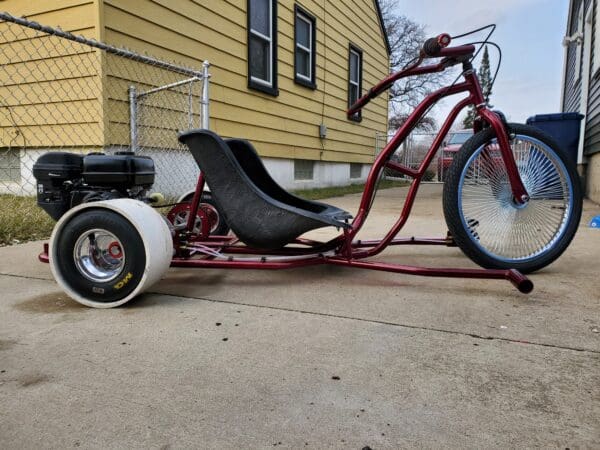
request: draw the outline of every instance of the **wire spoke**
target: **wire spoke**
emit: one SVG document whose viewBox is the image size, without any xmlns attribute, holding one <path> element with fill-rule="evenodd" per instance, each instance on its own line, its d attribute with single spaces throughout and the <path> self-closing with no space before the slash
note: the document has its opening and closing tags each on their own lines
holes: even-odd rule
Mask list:
<svg viewBox="0 0 600 450">
<path fill-rule="evenodd" d="M 461 218 L 474 242 L 490 256 L 507 261 L 520 261 L 535 257 L 551 249 L 563 233 L 572 210 L 572 190 L 564 166 L 555 153 L 543 143 L 527 136 L 518 135 L 512 140 L 511 146 L 518 170 L 525 187 L 530 196 L 530 201 L 524 205 L 519 205 L 513 201 L 512 191 L 507 172 L 496 140 L 478 149 L 469 160 L 463 171 L 459 194 Z"/>
</svg>

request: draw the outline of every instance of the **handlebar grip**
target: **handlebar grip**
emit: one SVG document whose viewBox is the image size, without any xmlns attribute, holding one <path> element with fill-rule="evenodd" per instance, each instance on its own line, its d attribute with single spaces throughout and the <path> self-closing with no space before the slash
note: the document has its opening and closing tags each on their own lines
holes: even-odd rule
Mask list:
<svg viewBox="0 0 600 450">
<path fill-rule="evenodd" d="M 428 57 L 434 57 L 439 56 L 441 50 L 449 45 L 451 41 L 450 35 L 443 33 L 434 38 L 430 38 L 426 40 L 422 48 L 423 54 Z"/>
<path fill-rule="evenodd" d="M 432 57 L 436 56 L 441 50 L 442 48 L 440 44 L 438 42 L 437 38 L 430 38 L 425 41 L 425 42 L 422 49 L 423 53 L 427 56 Z"/>
</svg>

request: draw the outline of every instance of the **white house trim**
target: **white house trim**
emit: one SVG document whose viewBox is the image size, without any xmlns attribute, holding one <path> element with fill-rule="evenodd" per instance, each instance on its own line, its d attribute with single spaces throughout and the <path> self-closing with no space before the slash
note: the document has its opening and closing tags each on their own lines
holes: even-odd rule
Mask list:
<svg viewBox="0 0 600 450">
<path fill-rule="evenodd" d="M 591 58 L 593 22 L 593 3 L 586 13 L 583 28 L 583 47 L 582 51 L 583 57 L 583 62 L 581 72 L 581 85 L 580 106 L 579 111 L 586 117 L 581 121 L 579 142 L 578 149 L 577 163 L 581 164 L 585 162 L 584 151 L 586 123 L 587 123 L 587 115 L 589 96 L 589 87 L 591 75 Z"/>
</svg>

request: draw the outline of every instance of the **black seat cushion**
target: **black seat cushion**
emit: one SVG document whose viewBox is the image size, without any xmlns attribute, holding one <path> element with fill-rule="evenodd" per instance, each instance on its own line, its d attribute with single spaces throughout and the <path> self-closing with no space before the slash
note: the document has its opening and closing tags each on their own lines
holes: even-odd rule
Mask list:
<svg viewBox="0 0 600 450">
<path fill-rule="evenodd" d="M 237 139 L 223 140 L 216 134 L 208 130 L 191 130 L 180 135 L 179 140 L 188 146 L 192 154 L 203 173 L 211 189 L 212 195 L 223 214 L 227 223 L 238 237 L 248 245 L 259 248 L 270 249 L 280 248 L 293 241 L 302 234 L 310 230 L 326 226 L 351 227 L 345 222 L 352 217 L 348 212 L 328 204 L 306 200 L 289 193 L 278 185 L 268 173 L 253 146 L 248 141 Z"/>
<path fill-rule="evenodd" d="M 292 194 L 280 186 L 270 175 L 266 169 L 253 145 L 248 140 L 236 139 L 226 139 L 225 141 L 232 151 L 237 161 L 254 184 L 261 190 L 275 200 L 279 201 L 290 206 L 302 209 L 319 214 L 323 213 L 334 216 L 338 220 L 342 221 L 353 218 L 351 214 L 331 205 L 319 202 L 307 200 Z"/>
</svg>

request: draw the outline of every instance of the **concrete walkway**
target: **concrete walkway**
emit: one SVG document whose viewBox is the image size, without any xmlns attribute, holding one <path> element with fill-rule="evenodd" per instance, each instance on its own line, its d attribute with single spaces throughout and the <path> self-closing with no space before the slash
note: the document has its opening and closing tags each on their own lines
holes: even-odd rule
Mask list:
<svg viewBox="0 0 600 450">
<path fill-rule="evenodd" d="M 316 267 L 286 271 L 233 271 L 174 269 L 147 294 L 123 308 L 97 311 L 80 306 L 60 292 L 47 266 L 35 261 L 41 243 L 0 248 L 0 448 L 356 448 L 505 448 L 509 447 L 600 448 L 600 231 L 587 228 L 587 222 L 600 208 L 587 202 L 578 236 L 560 260 L 532 278 L 536 286 L 532 295 L 521 295 L 508 282 L 433 279 L 332 267 Z M 378 259 L 434 266 L 474 267 L 455 247 L 405 247 L 389 250 Z M 439 185 L 424 188 L 404 235 L 444 235 Z M 382 191 L 370 222 L 361 237 L 378 237 L 393 222 L 407 190 L 402 188 Z M 350 195 L 330 202 L 354 212 L 360 196 Z M 324 237 L 329 231 L 317 231 L 313 236 Z"/>
</svg>

